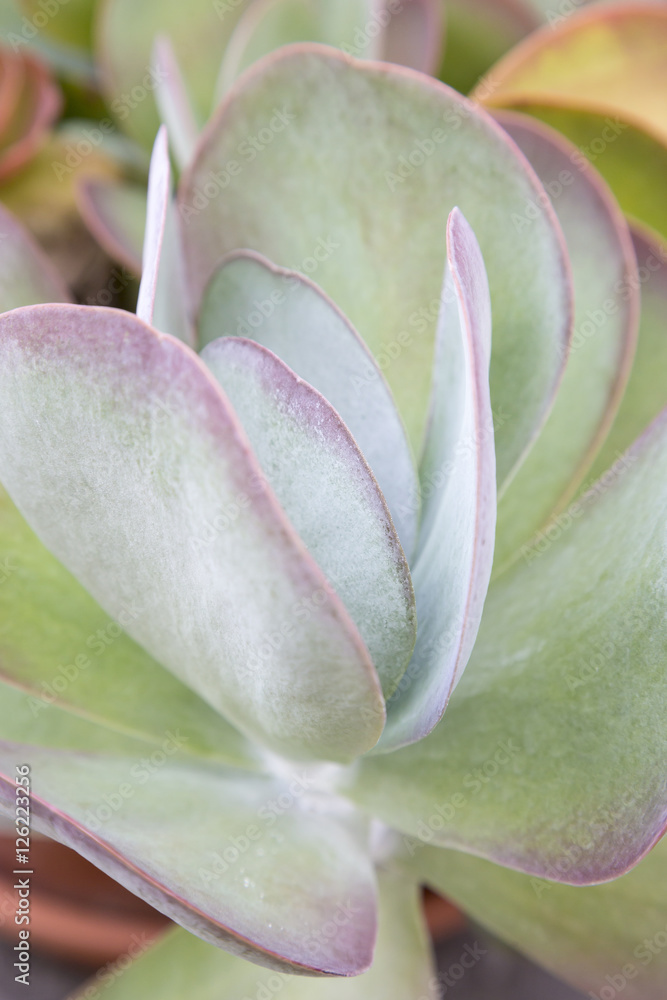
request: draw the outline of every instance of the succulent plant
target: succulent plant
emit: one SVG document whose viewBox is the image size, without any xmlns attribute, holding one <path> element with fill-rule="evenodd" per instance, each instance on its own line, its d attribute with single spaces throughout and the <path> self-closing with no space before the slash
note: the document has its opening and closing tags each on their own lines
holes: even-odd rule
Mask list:
<svg viewBox="0 0 667 1000">
<path fill-rule="evenodd" d="M 496 122 L 478 104 L 415 71 L 355 59 L 324 46 L 299 44 L 262 60 L 235 83 L 206 128 L 172 198 L 167 136 L 160 130 L 152 156 L 138 313 L 72 304 L 15 223 L 0 249 L 5 283 L 0 320 L 0 478 L 7 491 L 0 513 L 3 551 L 0 721 L 3 807 L 13 815 L 18 777 L 29 773 L 32 826 L 72 847 L 182 925 L 128 968 L 92 982 L 81 996 L 134 997 L 422 997 L 438 995 L 418 906 L 418 886 L 426 881 L 567 979 L 605 999 L 608 978 L 623 976 L 624 997 L 658 1000 L 665 964 L 657 936 L 665 931 L 665 646 L 665 415 L 643 426 L 666 401 L 645 350 L 660 342 L 666 254 L 651 233 L 635 234 L 635 247 L 655 261 L 637 355 L 640 275 L 628 225 L 607 185 L 566 140 L 533 118 L 503 111 Z M 591 485 L 587 472 L 609 442 L 607 470 Z"/>
</svg>

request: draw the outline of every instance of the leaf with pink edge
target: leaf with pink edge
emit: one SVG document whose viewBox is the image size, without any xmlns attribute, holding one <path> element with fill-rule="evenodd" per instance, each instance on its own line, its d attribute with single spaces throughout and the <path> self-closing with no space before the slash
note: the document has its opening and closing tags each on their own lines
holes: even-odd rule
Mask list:
<svg viewBox="0 0 667 1000">
<path fill-rule="evenodd" d="M 661 196 L 667 174 L 667 146 L 641 129 L 622 121 L 616 116 L 596 114 L 576 108 L 566 108 L 532 103 L 521 105 L 521 111 L 536 117 L 568 138 L 578 148 L 573 155 L 573 163 L 576 168 L 589 159 L 609 185 L 625 214 L 660 232 L 667 240 L 667 198 Z"/>
<path fill-rule="evenodd" d="M 414 657 L 396 695 L 387 705 L 387 725 L 377 749 L 391 750 L 424 737 L 438 723 L 467 663 L 476 638 L 491 573 L 496 512 L 494 436 L 488 378 L 491 349 L 491 315 L 488 285 L 481 253 L 473 233 L 462 214 L 454 208 L 447 226 L 447 258 L 436 344 L 436 356 L 427 435 L 420 471 L 424 502 L 418 547 L 412 571 L 416 595 L 419 630 Z"/>
<path fill-rule="evenodd" d="M 348 975 L 363 972 L 371 963 L 376 933 L 376 893 L 373 866 L 366 850 L 367 824 L 353 809 L 344 814 L 314 793 L 308 775 L 295 770 L 283 779 L 238 773 L 232 770 L 201 770 L 171 759 L 174 747 L 133 763 L 126 758 L 42 750 L 20 745 L 0 744 L 0 804 L 5 812 L 14 810 L 16 767 L 28 761 L 31 769 L 31 815 L 33 828 L 71 847 L 122 884 L 204 940 L 272 969 L 313 974 Z M 331 920 L 339 931 L 332 937 L 325 932 Z"/>
<path fill-rule="evenodd" d="M 340 416 L 322 395 L 297 376 L 275 354 L 251 340 L 226 337 L 210 343 L 202 354 L 202 360 L 221 384 L 245 430 L 265 476 L 302 541 L 343 602 L 365 642 L 382 684 L 385 699 L 394 692 L 410 660 L 417 634 L 414 596 L 409 570 L 385 502 L 368 465 Z"/>
<path fill-rule="evenodd" d="M 3 399 L 0 477 L 23 513 L 46 544 L 114 618 L 128 605 L 139 609 L 127 627 L 129 635 L 245 733 L 287 756 L 347 761 L 375 744 L 382 729 L 384 709 L 377 675 L 352 621 L 288 522 L 266 482 L 225 396 L 195 354 L 175 339 L 152 330 L 131 314 L 109 309 L 71 306 L 36 306 L 0 316 L 0 379 Z M 35 460 L 26 466 L 24 456 L 28 448 Z M 285 641 L 269 642 L 276 633 Z"/>
<path fill-rule="evenodd" d="M 430 944 L 423 918 L 420 894 L 412 879 L 379 869 L 378 935 L 372 968 L 358 976 L 342 979 L 311 979 L 267 972 L 259 975 L 256 967 L 212 947 L 179 929 L 170 932 L 139 957 L 113 983 L 105 984 L 105 1000 L 143 1000 L 156 990 L 162 1000 L 180 1000 L 186 994 L 192 1000 L 217 1000 L 222 982 L 228 997 L 258 997 L 278 995 L 284 1000 L 368 1000 L 381 997 L 385 1000 L 435 1000 L 435 978 Z M 93 980 L 72 996 L 71 1000 L 86 1000 L 86 991 L 97 982 Z"/>
<path fill-rule="evenodd" d="M 628 226 L 610 191 L 586 159 L 577 160 L 575 147 L 541 123 L 518 113 L 499 112 L 497 118 L 528 158 L 547 190 L 552 192 L 553 204 L 564 231 L 573 268 L 575 295 L 575 324 L 564 376 L 551 414 L 537 441 L 499 504 L 495 572 L 501 572 L 539 532 L 549 531 L 549 525 L 567 506 L 586 477 L 615 417 L 629 378 L 636 345 L 639 314 L 639 297 L 636 262 Z M 528 229 L 540 205 L 527 206 L 516 227 Z"/>
<path fill-rule="evenodd" d="M 603 475 L 667 404 L 667 390 L 664 374 L 667 369 L 667 242 L 657 233 L 635 226 L 632 232 L 638 267 L 637 283 L 624 289 L 627 296 L 637 288 L 641 296 L 641 313 L 638 346 L 628 384 L 614 422 L 590 474 L 594 480 Z"/>
</svg>

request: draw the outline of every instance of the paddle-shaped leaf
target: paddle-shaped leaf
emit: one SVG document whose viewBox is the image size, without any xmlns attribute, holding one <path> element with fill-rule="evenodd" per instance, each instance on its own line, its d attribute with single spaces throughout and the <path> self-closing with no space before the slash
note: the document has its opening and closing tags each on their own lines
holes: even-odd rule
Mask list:
<svg viewBox="0 0 667 1000">
<path fill-rule="evenodd" d="M 171 170 L 169 160 L 167 129 L 163 125 L 158 132 L 153 150 L 149 175 L 146 225 L 143 249 L 142 274 L 136 310 L 137 316 L 146 323 L 191 345 L 193 341 L 193 335 L 186 315 L 181 248 L 178 221 L 172 204 L 171 187 Z"/>
<path fill-rule="evenodd" d="M 222 262 L 206 288 L 199 314 L 198 339 L 200 348 L 221 336 L 243 336 L 256 341 L 277 355 L 302 378 L 320 392 L 338 412 L 354 437 L 371 468 L 385 497 L 405 553 L 410 559 L 415 545 L 420 507 L 417 474 L 403 425 L 381 371 L 365 345 L 349 322 L 325 294 L 309 279 L 295 272 L 276 267 L 258 254 L 242 250 Z"/>
<path fill-rule="evenodd" d="M 545 428 L 499 504 L 495 572 L 500 571 L 538 531 L 546 529 L 553 517 L 563 511 L 585 477 L 610 428 L 624 392 L 634 356 L 639 316 L 639 295 L 636 263 L 628 226 L 607 187 L 584 158 L 577 158 L 577 150 L 549 128 L 523 115 L 501 111 L 499 121 L 526 155 L 551 196 L 565 235 L 573 271 L 575 294 L 575 325 L 564 377 Z M 514 222 L 520 230 L 527 230 L 543 206 L 536 204 L 528 207 Z M 631 444 L 636 434 L 624 444 Z"/>
<path fill-rule="evenodd" d="M 583 885 L 613 879 L 637 863 L 662 835 L 667 821 L 667 636 L 664 623 L 667 610 L 667 411 L 661 416 L 611 473 L 602 479 L 580 510 L 580 516 L 506 573 L 490 588 L 474 653 L 441 723 L 424 741 L 389 755 L 362 759 L 353 793 L 362 806 L 397 828 L 439 845 L 456 847 L 539 876 Z"/>
<path fill-rule="evenodd" d="M 491 377 L 493 408 L 505 415 L 496 438 L 499 482 L 503 482 L 516 466 L 546 417 L 559 376 L 570 324 L 570 290 L 561 232 L 548 209 L 528 232 L 516 233 L 511 217 L 544 193 L 527 163 L 499 127 L 473 105 L 443 85 L 405 69 L 355 61 L 332 50 L 307 44 L 279 52 L 248 72 L 230 93 L 203 134 L 193 165 L 182 180 L 179 197 L 189 279 L 195 303 L 224 254 L 242 248 L 256 249 L 277 263 L 310 274 L 345 313 L 381 363 L 416 451 L 420 448 L 427 411 L 436 321 L 439 307 L 448 212 L 458 204 L 475 231 L 488 267 L 494 318 L 494 348 Z"/>
<path fill-rule="evenodd" d="M 197 357 L 179 341 L 156 332 L 130 314 L 108 309 L 71 306 L 36 306 L 0 316 L 0 385 L 2 396 L 0 478 L 40 537 L 115 619 L 126 605 L 137 607 L 137 618 L 127 625 L 128 633 L 161 662 L 248 734 L 288 756 L 347 760 L 374 745 L 382 729 L 383 707 L 377 676 L 349 616 L 294 532 L 267 485 L 224 395 Z"/>
<path fill-rule="evenodd" d="M 192 1000 L 207 1000 L 219 994 L 221 982 L 228 997 L 269 997 L 277 994 L 284 1000 L 369 1000 L 380 996 L 385 1000 L 403 1000 L 415 998 L 435 1000 L 432 958 L 420 905 L 420 894 L 412 879 L 407 880 L 396 873 L 379 870 L 378 935 L 371 969 L 359 976 L 345 979 L 311 979 L 276 973 L 258 974 L 258 969 L 240 959 L 225 953 L 178 929 L 170 932 L 143 954 L 113 982 L 105 983 L 105 1000 L 145 1000 L 153 990 L 164 1000 L 181 1000 L 185 994 Z M 88 1000 L 85 991 L 97 985 L 92 979 L 70 1000 Z"/>
<path fill-rule="evenodd" d="M 431 408 L 420 472 L 424 501 L 423 518 L 413 573 L 419 623 L 417 646 L 406 677 L 388 708 L 388 721 L 379 748 L 389 750 L 421 738 L 432 730 L 444 712 L 448 700 L 465 667 L 476 638 L 491 571 L 496 507 L 494 436 L 488 379 L 491 344 L 491 317 L 488 286 L 483 259 L 473 233 L 460 211 L 453 209 L 447 226 L 447 261 L 438 326 Z"/>
<path fill-rule="evenodd" d="M 387 697 L 394 692 L 411 656 L 417 634 L 414 598 L 408 567 L 385 502 L 370 469 L 345 424 L 324 397 L 296 375 L 276 355 L 252 341 L 240 338 L 221 338 L 206 347 L 201 358 L 221 384 L 245 430 L 267 480 L 304 544 L 343 602 L 367 646 Z"/>
<path fill-rule="evenodd" d="M 5 811 L 15 809 L 15 769 L 29 760 L 31 768 L 31 813 L 34 828 L 69 846 L 202 939 L 269 968 L 297 972 L 355 975 L 369 967 L 377 931 L 374 868 L 367 854 L 365 822 L 351 810 L 343 816 L 337 806 L 311 795 L 312 779 L 296 770 L 283 780 L 223 770 L 199 770 L 163 757 L 143 760 L 48 751 L 5 743 L 0 745 L 0 803 Z M 330 921 L 337 933 L 328 934 Z"/>
</svg>

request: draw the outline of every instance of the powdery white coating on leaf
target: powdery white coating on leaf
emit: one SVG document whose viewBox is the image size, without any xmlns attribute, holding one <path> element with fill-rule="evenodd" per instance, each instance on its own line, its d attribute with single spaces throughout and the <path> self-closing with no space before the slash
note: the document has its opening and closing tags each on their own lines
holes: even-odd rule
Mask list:
<svg viewBox="0 0 667 1000">
<path fill-rule="evenodd" d="M 298 375 L 320 392 L 341 416 L 370 466 L 384 496 L 407 558 L 411 558 L 415 546 L 420 508 L 420 497 L 417 473 L 403 424 L 384 376 L 368 349 L 347 319 L 321 289 L 309 279 L 293 271 L 277 267 L 261 255 L 248 251 L 241 251 L 223 260 L 206 288 L 199 313 L 198 338 L 200 348 L 221 336 L 240 336 L 252 339 L 272 351 Z"/>
<path fill-rule="evenodd" d="M 344 816 L 321 800 L 316 808 L 309 808 L 309 780 L 297 768 L 288 780 L 244 774 L 223 767 L 213 772 L 169 760 L 142 781 L 146 767 L 126 757 L 58 752 L 5 743 L 0 745 L 0 807 L 15 811 L 15 766 L 31 759 L 31 810 L 35 829 L 73 848 L 132 891 L 206 941 L 256 963 L 291 973 L 354 976 L 370 966 L 377 925 L 375 876 L 366 846 L 366 823 L 354 809 Z M 103 797 L 117 795 L 120 787 L 129 786 L 133 794 L 121 797 L 119 808 L 110 810 Z M 273 806 L 286 797 L 291 806 L 277 813 Z M 337 933 L 327 933 L 332 921 Z"/>
<path fill-rule="evenodd" d="M 409 570 L 381 493 L 368 466 L 343 421 L 323 396 L 295 375 L 278 357 L 252 341 L 239 338 L 221 338 L 205 347 L 202 358 L 223 387 L 243 425 L 269 483 L 301 539 L 345 605 L 366 644 L 381 681 L 385 698 L 393 693 L 408 664 L 416 639 L 416 616 Z"/>
<path fill-rule="evenodd" d="M 423 517 L 413 574 L 420 627 L 416 649 L 406 677 L 388 708 L 388 721 L 379 748 L 389 750 L 422 738 L 436 726 L 467 663 L 478 632 L 491 572 L 496 512 L 494 434 L 488 378 L 491 343 L 491 310 L 484 262 L 472 230 L 461 213 L 454 208 L 447 226 L 447 259 L 438 329 L 432 397 L 425 447 L 420 470 L 424 498 Z"/>
<path fill-rule="evenodd" d="M 0 476 L 19 508 L 44 542 L 84 584 L 107 612 L 116 617 L 124 603 L 140 609 L 128 632 L 157 659 L 254 739 L 287 756 L 347 761 L 375 744 L 382 727 L 384 710 L 378 680 L 363 643 L 346 612 L 294 532 L 270 491 L 222 392 L 195 355 L 175 339 L 158 334 L 129 314 L 109 309 L 69 306 L 22 309 L 0 318 L 0 380 L 2 392 Z"/>
</svg>

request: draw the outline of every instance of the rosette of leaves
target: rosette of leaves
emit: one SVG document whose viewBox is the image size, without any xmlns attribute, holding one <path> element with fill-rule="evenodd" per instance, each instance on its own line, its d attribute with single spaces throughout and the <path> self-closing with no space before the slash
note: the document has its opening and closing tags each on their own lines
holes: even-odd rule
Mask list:
<svg viewBox="0 0 667 1000">
<path fill-rule="evenodd" d="M 153 150 L 138 314 L 69 304 L 21 233 L 0 244 L 7 281 L 0 320 L 2 534 L 5 559 L 0 640 L 2 801 L 13 808 L 15 767 L 30 765 L 33 827 L 69 845 L 182 925 L 104 988 L 111 998 L 247 996 L 418 998 L 436 993 L 417 897 L 424 880 L 573 983 L 595 991 L 623 964 L 637 967 L 624 995 L 649 1000 L 661 996 L 665 953 L 636 952 L 667 924 L 664 894 L 666 796 L 665 594 L 666 417 L 659 415 L 584 493 L 576 498 L 610 434 L 624 438 L 627 389 L 647 371 L 633 367 L 639 317 L 638 266 L 627 224 L 606 184 L 585 164 L 552 205 L 540 178 L 571 151 L 565 139 L 520 115 L 500 125 L 472 102 L 420 73 L 350 58 L 326 47 L 301 44 L 268 57 L 236 82 L 207 127 L 172 198 L 166 136 L 161 130 Z M 665 282 L 651 282 L 640 334 L 659 341 Z M 572 336 L 592 312 L 595 329 L 580 342 Z M 497 513 L 502 560 L 492 561 Z"/>
</svg>

